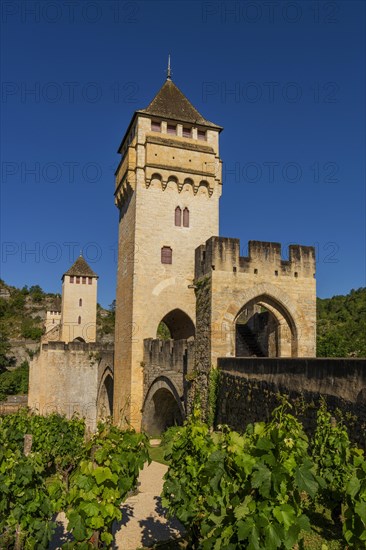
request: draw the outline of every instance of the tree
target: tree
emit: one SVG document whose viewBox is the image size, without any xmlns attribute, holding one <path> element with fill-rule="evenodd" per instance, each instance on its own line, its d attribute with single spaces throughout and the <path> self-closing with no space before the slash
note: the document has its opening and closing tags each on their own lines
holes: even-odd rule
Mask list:
<svg viewBox="0 0 366 550">
<path fill-rule="evenodd" d="M 9 354 L 11 347 L 8 340 L 7 336 L 2 329 L 1 331 L 0 329 L 0 373 L 7 369 L 7 367 L 11 366 L 15 363 L 15 358 L 10 356 L 9 355 Z"/>
</svg>

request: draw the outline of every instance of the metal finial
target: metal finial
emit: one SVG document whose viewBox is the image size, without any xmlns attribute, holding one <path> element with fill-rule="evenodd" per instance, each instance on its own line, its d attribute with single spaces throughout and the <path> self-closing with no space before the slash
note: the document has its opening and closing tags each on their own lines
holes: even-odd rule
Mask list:
<svg viewBox="0 0 366 550">
<path fill-rule="evenodd" d="M 170 58 L 170 54 L 168 55 L 168 59 L 167 76 L 167 80 L 171 80 L 171 67 Z"/>
</svg>

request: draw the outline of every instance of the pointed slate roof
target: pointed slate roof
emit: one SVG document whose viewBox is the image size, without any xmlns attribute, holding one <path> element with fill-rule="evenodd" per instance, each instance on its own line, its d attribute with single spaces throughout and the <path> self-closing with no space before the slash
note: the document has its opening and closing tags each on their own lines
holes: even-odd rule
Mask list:
<svg viewBox="0 0 366 550">
<path fill-rule="evenodd" d="M 146 109 L 144 109 L 136 112 L 171 119 L 214 128 L 221 130 L 221 127 L 205 119 L 197 110 L 169 77 L 167 79 L 159 91 Z"/>
<path fill-rule="evenodd" d="M 54 311 L 61 312 L 61 298 L 57 297 L 55 297 L 53 301 L 49 304 L 48 310 L 50 311 Z"/>
<path fill-rule="evenodd" d="M 81 254 L 74 263 L 64 274 L 62 278 L 66 275 L 73 276 L 85 276 L 98 278 L 98 276 L 90 267 Z"/>
</svg>

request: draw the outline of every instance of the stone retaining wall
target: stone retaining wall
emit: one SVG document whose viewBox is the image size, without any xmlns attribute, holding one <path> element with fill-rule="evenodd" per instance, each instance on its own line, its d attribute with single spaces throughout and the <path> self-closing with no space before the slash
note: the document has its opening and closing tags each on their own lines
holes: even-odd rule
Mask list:
<svg viewBox="0 0 366 550">
<path fill-rule="evenodd" d="M 347 425 L 351 439 L 366 449 L 366 359 L 266 358 L 219 358 L 220 380 L 218 397 L 217 424 L 227 424 L 235 430 L 243 431 L 248 423 L 269 420 L 272 411 L 279 403 L 278 394 L 285 394 L 294 406 L 293 411 L 303 423 L 306 430 L 310 433 L 314 430 L 319 399 L 324 396 L 330 411 L 335 412 L 340 409 Z"/>
</svg>

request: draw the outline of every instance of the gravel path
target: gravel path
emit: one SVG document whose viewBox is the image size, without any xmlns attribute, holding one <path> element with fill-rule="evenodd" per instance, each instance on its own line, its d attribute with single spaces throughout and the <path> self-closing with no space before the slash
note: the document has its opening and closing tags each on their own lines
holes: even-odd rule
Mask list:
<svg viewBox="0 0 366 550">
<path fill-rule="evenodd" d="M 163 477 L 168 467 L 153 461 L 150 465 L 146 465 L 140 473 L 139 480 L 138 493 L 125 501 L 121 508 L 123 516 L 121 521 L 114 530 L 115 542 L 114 548 L 121 550 L 135 550 L 152 545 L 157 542 L 178 538 L 184 533 L 183 528 L 178 521 L 169 521 L 165 516 L 165 511 L 162 506 L 160 496 L 163 486 Z M 57 518 L 58 528 L 48 550 L 58 550 L 67 541 L 71 539 L 66 530 L 67 521 L 64 514 L 60 513 Z"/>
<path fill-rule="evenodd" d="M 165 516 L 165 511 L 162 506 L 160 496 L 163 486 L 163 476 L 167 470 L 167 466 L 153 461 L 150 465 L 146 465 L 140 473 L 139 480 L 140 484 L 138 494 L 127 499 L 122 508 L 123 518 L 116 530 L 115 534 L 116 548 L 123 550 L 134 550 L 146 546 L 150 546 L 159 541 L 163 541 L 175 538 L 179 538 L 183 532 L 183 528 L 178 521 L 169 521 Z"/>
</svg>

